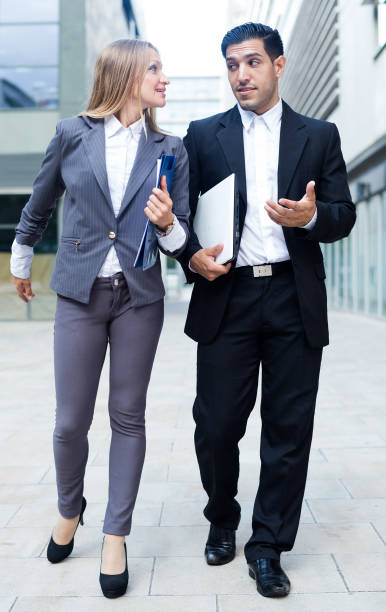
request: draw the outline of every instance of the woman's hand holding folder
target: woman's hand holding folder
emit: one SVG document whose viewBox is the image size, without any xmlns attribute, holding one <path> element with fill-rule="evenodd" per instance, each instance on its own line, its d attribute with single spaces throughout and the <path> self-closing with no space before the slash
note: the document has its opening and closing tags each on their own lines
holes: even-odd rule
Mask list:
<svg viewBox="0 0 386 612">
<path fill-rule="evenodd" d="M 174 215 L 172 212 L 173 203 L 167 188 L 166 177 L 163 175 L 160 182 L 160 188 L 154 188 L 153 192 L 150 196 L 145 209 L 143 210 L 152 223 L 162 230 L 166 229 L 168 226 L 173 224 L 174 219 Z"/>
</svg>

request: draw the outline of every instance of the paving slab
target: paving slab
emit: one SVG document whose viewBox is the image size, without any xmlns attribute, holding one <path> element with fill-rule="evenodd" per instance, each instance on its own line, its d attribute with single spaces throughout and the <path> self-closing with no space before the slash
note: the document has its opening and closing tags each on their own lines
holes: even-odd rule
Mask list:
<svg viewBox="0 0 386 612">
<path fill-rule="evenodd" d="M 78 558 L 74 557 L 56 565 L 51 565 L 45 558 L 13 559 L 14 558 L 0 559 L 0 570 L 1 574 L 0 591 L 0 596 L 17 596 L 21 595 L 30 596 L 76 596 L 80 594 L 84 596 L 100 596 L 99 574 L 100 562 L 99 558 Z M 153 558 L 142 559 L 130 558 L 130 588 L 127 595 L 148 595 L 153 565 Z"/>
<path fill-rule="evenodd" d="M 49 485 L 44 485 L 40 484 L 36 485 L 25 485 L 9 484 L 7 485 L 0 485 L 0 504 L 6 503 L 11 500 L 16 504 L 20 505 L 26 503 L 30 503 L 35 500 L 39 503 L 51 502 L 56 499 L 57 495 L 55 484 Z"/>
<path fill-rule="evenodd" d="M 17 504 L 13 504 L 3 503 L 1 504 L 0 505 L 0 528 L 6 526 L 21 507 Z"/>
<path fill-rule="evenodd" d="M 240 476 L 238 497 L 243 511 L 237 538 L 237 557 L 231 564 L 217 568 L 207 567 L 203 554 L 208 527 L 202 511 L 207 499 L 200 482 L 193 442 L 192 404 L 195 392 L 195 344 L 183 335 L 185 304 L 169 304 L 148 394 L 147 427 L 147 456 L 133 520 L 132 534 L 127 537 L 130 584 L 127 596 L 112 603 L 102 597 L 98 581 L 103 519 L 107 497 L 110 430 L 107 410 L 108 392 L 108 368 L 103 369 L 89 441 L 90 452 L 84 490 L 88 501 L 84 527 L 78 530 L 72 557 L 56 567 L 46 561 L 46 547 L 55 519 L 57 502 L 52 451 L 52 431 L 55 415 L 52 351 L 53 322 L 0 323 L 3 350 L 0 354 L 0 387 L 2 391 L 0 419 L 0 611 L 25 612 L 111 610 L 133 609 L 137 612 L 216 612 L 252 611 L 324 612 L 335 609 L 352 612 L 378 612 L 386 608 L 386 403 L 385 399 L 386 345 L 386 322 L 342 313 L 330 314 L 331 344 L 324 352 L 308 477 L 300 525 L 294 550 L 283 555 L 282 563 L 292 582 L 292 595 L 280 601 L 261 598 L 248 575 L 242 548 L 250 535 L 253 503 L 258 484 L 260 421 L 258 405 L 251 415 L 246 435 L 240 444 Z M 170 390 L 170 372 L 173 372 L 173 394 Z"/>
<path fill-rule="evenodd" d="M 118 612 L 131 610 L 137 612 L 216 612 L 216 600 L 215 596 L 186 596 L 156 597 L 152 596 L 142 597 L 134 596 L 130 598 L 129 605 L 126 596 L 117 600 L 107 602 L 105 598 L 96 596 L 94 597 L 23 597 L 17 599 L 12 611 L 19 612 L 91 612 L 106 612 L 106 610 L 113 610 Z"/>
<path fill-rule="evenodd" d="M 353 498 L 386 498 L 386 478 L 367 478 L 365 479 L 344 479 L 343 482 L 344 486 Z"/>
<path fill-rule="evenodd" d="M 386 593 L 324 593 L 322 594 L 291 594 L 290 597 L 280 600 L 272 600 L 261 597 L 257 594 L 253 596 L 246 595 L 242 596 L 228 596 L 220 595 L 218 598 L 218 612 L 234 612 L 237 610 L 244 612 L 275 612 L 279 611 L 292 612 L 329 612 L 334 610 L 338 610 L 342 612 L 362 612 L 370 610 L 376 612 L 386 609 Z"/>
<path fill-rule="evenodd" d="M 13 597 L 4 597 L 0 596 L 0 612 L 9 612 L 13 606 L 17 598 Z"/>
<path fill-rule="evenodd" d="M 181 559 L 173 558 L 157 558 L 154 570 L 151 593 L 158 595 L 180 595 L 184 593 L 193 593 L 205 595 L 214 594 L 248 594 L 256 591 L 256 586 L 253 580 L 249 577 L 245 560 L 240 554 L 232 563 L 218 567 L 208 567 L 203 559 L 185 557 Z M 283 568 L 287 571 L 292 583 L 292 591 L 304 593 L 323 592 L 345 592 L 346 588 L 334 562 L 330 555 L 293 555 L 286 555 L 283 561 Z"/>
<path fill-rule="evenodd" d="M 341 522 L 349 522 L 366 521 L 380 519 L 386 516 L 386 498 L 371 498 L 369 499 L 357 498 L 355 499 L 313 499 L 309 500 L 309 506 L 317 521 L 322 523 L 343 521 Z"/>
<path fill-rule="evenodd" d="M 47 527 L 43 528 L 29 527 L 23 528 L 13 528 L 8 526 L 0 529 L 0 557 L 5 559 L 26 557 L 24 558 L 38 557 L 46 547 L 49 540 L 50 534 L 47 529 Z"/>
<path fill-rule="evenodd" d="M 381 591 L 386 592 L 386 552 L 382 553 L 374 553 L 372 554 L 359 552 L 356 555 L 340 554 L 335 555 L 336 562 L 350 591 Z"/>
<path fill-rule="evenodd" d="M 196 502 L 187 502 L 181 503 L 169 501 L 164 503 L 160 523 L 161 526 L 179 526 L 196 525 L 207 526 L 207 521 L 203 514 L 203 509 L 204 505 Z M 241 514 L 240 525 L 246 524 L 250 529 L 252 519 L 252 515 L 254 502 L 252 499 L 245 501 L 239 499 L 241 507 Z M 314 520 L 306 503 L 303 503 L 300 522 L 314 523 Z M 255 489 L 251 490 L 251 497 L 254 497 Z"/>
<path fill-rule="evenodd" d="M 382 540 L 386 547 L 386 518 L 381 519 L 383 520 L 376 520 L 371 523 L 376 532 Z"/>
<path fill-rule="evenodd" d="M 11 485 L 15 485 L 38 484 L 44 476 L 50 467 L 49 465 L 31 467 L 27 462 L 25 465 L 19 466 L 14 466 L 0 467 L 0 486 L 9 484 Z"/>
<path fill-rule="evenodd" d="M 343 523 L 330 523 L 328 524 L 300 524 L 293 552 L 295 553 L 308 554 L 333 553 L 351 553 L 354 555 L 360 551 L 360 553 L 386 552 L 385 547 L 383 542 L 370 523 L 359 523 L 353 524 Z"/>
</svg>

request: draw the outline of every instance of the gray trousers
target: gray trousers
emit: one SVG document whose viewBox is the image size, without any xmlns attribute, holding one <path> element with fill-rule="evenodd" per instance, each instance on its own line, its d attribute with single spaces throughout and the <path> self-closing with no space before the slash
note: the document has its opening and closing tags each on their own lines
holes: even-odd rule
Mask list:
<svg viewBox="0 0 386 612">
<path fill-rule="evenodd" d="M 92 420 L 99 381 L 108 342 L 110 346 L 110 371 L 109 414 L 112 433 L 109 460 L 109 493 L 103 532 L 116 535 L 130 534 L 132 514 L 139 486 L 145 453 L 145 415 L 146 395 L 156 350 L 163 322 L 163 300 L 139 308 L 131 308 L 129 291 L 124 276 L 120 273 L 111 277 L 97 279 L 93 287 L 89 304 L 84 304 L 66 297 L 58 296 L 55 320 L 54 343 L 55 376 L 57 404 L 55 429 L 53 438 L 58 494 L 58 507 L 61 515 L 69 519 L 80 513 L 85 470 L 88 456 L 88 433 Z"/>
</svg>

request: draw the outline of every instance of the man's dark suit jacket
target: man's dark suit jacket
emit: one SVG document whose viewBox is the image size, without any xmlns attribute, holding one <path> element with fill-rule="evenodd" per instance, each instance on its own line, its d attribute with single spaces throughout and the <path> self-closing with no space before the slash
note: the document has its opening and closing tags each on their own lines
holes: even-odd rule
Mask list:
<svg viewBox="0 0 386 612">
<path fill-rule="evenodd" d="M 325 284 L 325 271 L 319 242 L 333 242 L 348 235 L 355 222 L 356 215 L 348 187 L 345 163 L 341 151 L 338 130 L 334 124 L 300 115 L 283 102 L 278 169 L 278 199 L 283 198 L 299 200 L 303 197 L 308 181 L 316 180 L 317 220 L 313 229 L 309 231 L 298 228 L 283 228 L 286 243 L 293 266 L 300 309 L 305 331 L 309 344 L 314 347 L 321 347 L 328 344 L 327 302 Z M 198 195 L 208 190 L 232 173 L 236 174 L 239 193 L 240 229 L 241 235 L 245 217 L 247 202 L 242 122 L 237 106 L 228 111 L 190 124 L 184 143 L 188 153 L 190 166 L 190 180 L 189 184 L 191 219 L 195 217 Z M 179 259 L 184 269 L 187 281 L 195 283 L 189 308 L 185 331 L 194 340 L 203 343 L 210 343 L 218 332 L 229 300 L 234 278 L 234 263 L 229 273 L 210 282 L 198 274 L 193 274 L 188 268 L 189 259 L 201 247 L 193 228 L 185 250 Z"/>
</svg>

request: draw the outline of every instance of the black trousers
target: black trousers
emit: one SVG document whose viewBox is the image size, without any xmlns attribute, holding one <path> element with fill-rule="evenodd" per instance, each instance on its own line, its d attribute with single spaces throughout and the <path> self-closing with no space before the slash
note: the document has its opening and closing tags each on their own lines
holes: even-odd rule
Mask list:
<svg viewBox="0 0 386 612">
<path fill-rule="evenodd" d="M 300 314 L 292 269 L 287 267 L 271 277 L 255 278 L 244 269 L 238 269 L 229 305 L 218 336 L 211 344 L 198 344 L 197 371 L 197 396 L 192 411 L 196 423 L 195 444 L 202 482 L 209 499 L 203 515 L 216 526 L 237 529 L 240 518 L 240 506 L 236 500 L 239 471 L 239 454 L 238 443 L 245 433 L 248 418 L 256 402 L 259 368 L 262 364 L 261 434 L 260 451 L 261 463 L 259 485 L 254 506 L 252 522 L 252 535 L 245 547 L 247 562 L 261 557 L 280 558 L 280 553 L 293 547 L 298 527 L 306 479 L 322 352 L 321 348 L 311 348 L 306 341 Z"/>
</svg>

